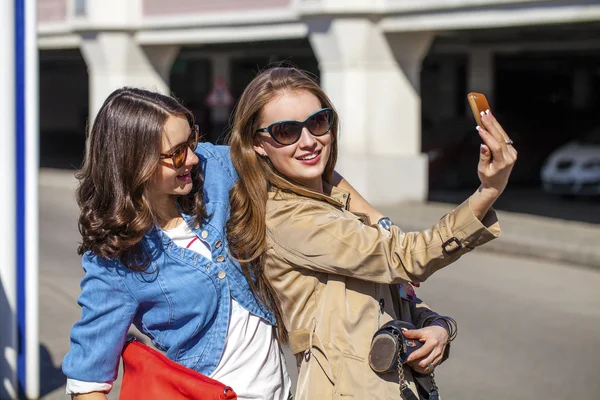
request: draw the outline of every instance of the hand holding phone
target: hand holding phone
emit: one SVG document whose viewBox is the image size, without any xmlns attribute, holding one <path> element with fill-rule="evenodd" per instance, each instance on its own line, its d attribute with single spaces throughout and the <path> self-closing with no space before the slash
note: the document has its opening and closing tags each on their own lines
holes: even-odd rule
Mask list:
<svg viewBox="0 0 600 400">
<path fill-rule="evenodd" d="M 481 120 L 481 112 L 485 112 L 485 111 L 490 109 L 486 96 L 484 94 L 475 92 L 470 92 L 467 96 L 468 101 L 472 111 L 474 117 L 478 126 L 483 127 Z"/>
<path fill-rule="evenodd" d="M 480 160 L 477 170 L 481 184 L 477 191 L 470 197 L 470 206 L 477 218 L 481 220 L 487 213 L 495 201 L 505 189 L 514 164 L 517 158 L 517 152 L 513 146 L 513 142 L 491 112 L 487 112 L 490 108 L 486 96 L 480 93 L 472 92 L 466 96 L 477 124 L 477 131 L 483 142 L 480 148 Z"/>
</svg>

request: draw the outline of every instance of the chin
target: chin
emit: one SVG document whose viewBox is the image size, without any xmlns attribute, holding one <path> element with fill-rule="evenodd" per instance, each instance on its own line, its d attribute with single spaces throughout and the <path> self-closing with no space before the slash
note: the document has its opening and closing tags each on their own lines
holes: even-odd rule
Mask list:
<svg viewBox="0 0 600 400">
<path fill-rule="evenodd" d="M 189 184 L 191 185 L 186 185 L 186 186 L 182 188 L 178 188 L 174 190 L 174 194 L 176 195 L 183 196 L 187 195 L 191 192 L 193 185 Z"/>
</svg>

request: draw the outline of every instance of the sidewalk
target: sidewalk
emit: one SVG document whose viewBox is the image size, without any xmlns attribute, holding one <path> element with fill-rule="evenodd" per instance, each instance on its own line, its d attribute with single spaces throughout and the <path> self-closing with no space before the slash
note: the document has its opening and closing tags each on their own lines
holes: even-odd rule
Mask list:
<svg viewBox="0 0 600 400">
<path fill-rule="evenodd" d="M 543 259 L 559 261 L 600 269 L 600 224 L 595 224 L 543 217 L 499 210 L 498 215 L 503 233 L 500 238 L 489 243 L 482 247 L 482 251 L 488 251 L 527 256 Z M 405 231 L 414 231 L 426 229 L 435 224 L 440 217 L 454 208 L 458 204 L 428 202 L 404 202 L 394 206 L 379 207 L 381 211 L 388 216 Z M 46 169 L 40 169 L 40 185 L 60 187 L 73 190 L 77 183 L 71 171 Z"/>
<path fill-rule="evenodd" d="M 559 261 L 600 269 L 600 224 L 591 224 L 510 212 L 497 211 L 501 228 L 503 232 L 501 237 L 482 246 L 481 250 L 534 257 L 540 259 Z M 379 209 L 405 231 L 415 231 L 429 228 L 442 216 L 453 209 L 458 204 L 436 203 L 407 202 L 393 206 L 383 207 Z"/>
</svg>

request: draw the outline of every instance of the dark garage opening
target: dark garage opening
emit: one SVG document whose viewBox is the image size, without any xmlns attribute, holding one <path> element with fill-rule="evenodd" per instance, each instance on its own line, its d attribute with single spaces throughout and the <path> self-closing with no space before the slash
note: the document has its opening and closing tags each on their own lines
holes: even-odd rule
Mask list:
<svg viewBox="0 0 600 400">
<path fill-rule="evenodd" d="M 81 166 L 85 145 L 85 133 L 88 115 L 88 77 L 86 65 L 79 49 L 71 50 L 41 50 L 39 58 L 40 79 L 39 84 L 40 100 L 40 167 L 47 168 L 73 169 Z"/>
</svg>

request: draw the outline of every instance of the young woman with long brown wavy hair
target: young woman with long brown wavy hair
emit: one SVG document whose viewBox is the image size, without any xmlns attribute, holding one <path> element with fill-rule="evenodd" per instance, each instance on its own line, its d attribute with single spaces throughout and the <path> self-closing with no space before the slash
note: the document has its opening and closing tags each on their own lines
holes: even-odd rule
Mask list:
<svg viewBox="0 0 600 400">
<path fill-rule="evenodd" d="M 423 280 L 472 249 L 498 236 L 499 229 L 492 205 L 506 186 L 516 155 L 505 133 L 491 114 L 483 115 L 484 127 L 477 129 L 483 141 L 478 168 L 481 186 L 467 201 L 445 216 L 431 230 L 415 233 L 405 233 L 395 226 L 387 228 L 369 223 L 348 211 L 349 194 L 329 185 L 337 156 L 338 118 L 332 103 L 316 82 L 304 73 L 294 68 L 274 68 L 262 72 L 248 85 L 236 106 L 230 140 L 232 160 L 240 178 L 230 193 L 231 214 L 227 227 L 230 250 L 241 263 L 246 275 L 255 278 L 254 290 L 273 308 L 280 330 L 280 338 L 288 341 L 298 360 L 299 371 L 297 399 L 327 399 L 348 396 L 360 399 L 397 399 L 399 395 L 399 373 L 377 376 L 367 362 L 372 336 L 379 327 L 394 318 L 401 318 L 394 309 L 393 295 L 389 285 Z M 429 372 L 440 363 L 448 336 L 437 327 L 424 327 L 408 334 L 426 343 L 427 350 L 409 360 L 413 369 Z M 405 369 L 407 380 L 412 382 L 411 370 Z"/>
</svg>

